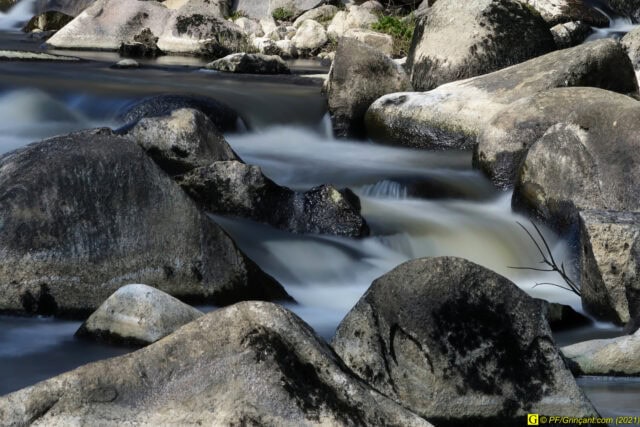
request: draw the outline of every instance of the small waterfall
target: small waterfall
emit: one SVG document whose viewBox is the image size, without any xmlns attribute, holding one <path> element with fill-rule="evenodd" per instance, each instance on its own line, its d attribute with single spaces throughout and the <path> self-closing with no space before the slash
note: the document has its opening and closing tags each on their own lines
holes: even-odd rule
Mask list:
<svg viewBox="0 0 640 427">
<path fill-rule="evenodd" d="M 21 0 L 16 4 L 6 13 L 0 12 L 0 30 L 9 31 L 19 29 L 34 16 L 38 0 Z"/>
<path fill-rule="evenodd" d="M 328 112 L 323 116 L 320 126 L 320 133 L 326 138 L 331 140 L 334 139 L 333 127 L 330 115 Z"/>
<path fill-rule="evenodd" d="M 364 196 L 377 198 L 400 199 L 406 199 L 408 195 L 408 191 L 405 185 L 389 180 L 383 180 L 374 184 L 363 186 L 359 192 Z"/>
<path fill-rule="evenodd" d="M 599 39 L 612 37 L 618 39 L 622 37 L 627 33 L 638 27 L 638 24 L 634 24 L 630 18 L 611 15 L 599 7 L 594 6 L 593 8 L 604 15 L 609 19 L 609 27 L 604 28 L 592 27 L 593 33 L 585 41 L 591 41 Z"/>
</svg>

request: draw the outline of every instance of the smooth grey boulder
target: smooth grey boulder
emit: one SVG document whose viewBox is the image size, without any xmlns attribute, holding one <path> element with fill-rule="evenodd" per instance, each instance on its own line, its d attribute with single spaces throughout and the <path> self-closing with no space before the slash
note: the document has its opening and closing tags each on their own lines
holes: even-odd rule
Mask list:
<svg viewBox="0 0 640 427">
<path fill-rule="evenodd" d="M 250 299 L 290 299 L 283 288 L 242 253 L 224 231 L 203 214 L 173 180 L 161 170 L 137 144 L 106 129 L 98 129 L 52 138 L 3 155 L 0 159 L 0 217 L 0 311 L 13 313 L 82 316 L 90 314 L 122 285 L 134 282 L 149 284 L 178 298 L 223 305 Z"/>
<path fill-rule="evenodd" d="M 237 130 L 239 119 L 238 113 L 228 106 L 212 98 L 203 96 L 185 95 L 162 95 L 147 97 L 128 106 L 118 114 L 116 120 L 121 123 L 131 126 L 143 118 L 169 116 L 174 111 L 180 109 L 193 109 L 198 110 L 208 117 L 220 132 Z"/>
<path fill-rule="evenodd" d="M 577 385 L 556 348 L 542 305 L 504 277 L 466 260 L 450 257 L 411 260 L 374 281 L 370 288 L 340 324 L 332 343 L 337 353 L 352 370 L 379 391 L 438 426 L 468 425 L 481 426 L 513 426 L 525 421 L 526 413 L 549 413 L 579 417 L 597 414 Z"/>
<path fill-rule="evenodd" d="M 296 316 L 282 307 L 270 303 L 246 302 L 213 312 L 190 323 L 166 338 L 128 355 L 90 364 L 0 398 L 0 424 L 7 426 L 36 425 L 57 426 L 80 425 L 134 425 L 138 426 L 189 425 L 229 426 L 234 425 L 308 426 L 315 425 L 381 425 L 411 427 L 430 427 L 428 422 L 374 390 L 348 370 L 328 345 L 315 335 L 311 328 Z"/>
<path fill-rule="evenodd" d="M 224 57 L 210 63 L 205 66 L 206 69 L 216 70 L 223 72 L 251 74 L 290 74 L 290 69 L 280 56 L 274 55 L 236 53 Z"/>
<path fill-rule="evenodd" d="M 411 90 L 411 86 L 408 77 L 403 68 L 383 53 L 353 38 L 343 37 L 339 42 L 337 51 L 330 70 L 327 90 L 328 106 L 332 121 L 335 136 L 345 138 L 363 138 L 366 134 L 364 123 L 364 117 L 369 106 L 378 98 L 389 93 Z"/>
<path fill-rule="evenodd" d="M 519 1 L 511 0 L 472 0 L 461 3 L 457 0 L 438 0 L 417 23 L 407 61 L 413 87 L 420 91 L 431 90 L 443 84 L 484 74 L 504 68 L 550 52 L 556 49 L 552 34 L 544 20 L 536 13 Z"/>
<path fill-rule="evenodd" d="M 580 211 L 581 285 L 582 301 L 584 308 L 598 317 L 622 324 L 640 320 L 640 212 L 588 211 Z"/>
<path fill-rule="evenodd" d="M 375 101 L 368 110 L 365 119 L 368 135 L 376 141 L 397 145 L 438 150 L 453 149 L 473 149 L 478 137 L 494 116 L 515 101 L 555 87 L 580 86 L 592 86 L 622 93 L 638 94 L 638 86 L 634 71 L 629 59 L 619 43 L 607 39 L 584 44 L 573 48 L 554 52 L 496 72 L 457 82 L 450 83 L 428 92 L 415 92 L 388 94 Z"/>
<path fill-rule="evenodd" d="M 564 347 L 560 350 L 568 360 L 571 370 L 577 375 L 640 376 L 640 330 L 631 335 L 623 336 L 618 338 L 594 340 L 579 343 Z"/>
<path fill-rule="evenodd" d="M 588 209 L 603 209 L 623 211 L 640 211 L 640 125 L 640 103 L 631 99 L 611 102 L 606 102 L 576 106 L 568 123 L 561 123 L 550 128 L 529 150 L 520 169 L 512 200 L 514 208 L 530 212 L 551 225 L 561 230 L 577 225 L 578 211 Z"/>
<path fill-rule="evenodd" d="M 292 42 L 301 55 L 312 55 L 325 45 L 329 40 L 325 29 L 323 25 L 313 20 L 306 20 L 298 27 L 296 33 L 291 39 Z"/>
<path fill-rule="evenodd" d="M 474 151 L 474 166 L 484 172 L 495 185 L 501 188 L 510 188 L 517 184 L 525 185 L 524 181 L 518 183 L 518 174 L 530 147 L 544 135 L 551 126 L 562 122 L 576 124 L 590 131 L 590 135 L 601 134 L 600 138 L 606 138 L 606 133 L 613 130 L 619 140 L 612 148 L 617 152 L 633 145 L 633 135 L 639 127 L 633 122 L 634 112 L 640 108 L 640 103 L 633 98 L 609 91 L 591 87 L 572 87 L 551 89 L 517 101 L 494 116 L 481 133 Z M 548 172 L 545 165 L 531 165 L 535 169 L 527 169 L 522 179 L 529 179 L 528 174 L 544 174 Z M 633 167 L 633 162 L 625 156 L 614 161 L 627 163 L 627 167 Z M 585 195 L 591 198 L 599 197 L 600 191 L 595 188 L 592 193 Z M 555 172 L 569 175 L 572 171 L 563 167 Z M 568 192 L 575 191 L 563 182 L 564 191 Z M 553 180 L 559 177 L 550 175 L 543 178 Z M 585 185 L 579 177 L 575 185 Z M 621 130 L 623 124 L 631 128 Z M 619 115 L 630 117 L 617 119 Z M 523 191 L 534 190 L 525 188 L 520 187 Z M 548 213 L 541 214 L 548 218 Z M 527 200 L 531 197 L 523 195 Z"/>
<path fill-rule="evenodd" d="M 203 167 L 217 161 L 240 160 L 209 118 L 198 110 L 190 109 L 179 109 L 172 111 L 169 116 L 141 118 L 131 129 L 127 131 L 126 136 L 142 147 L 164 171 L 171 175 L 182 174 L 198 167 Z"/>
<path fill-rule="evenodd" d="M 339 10 L 336 6 L 332 5 L 323 5 L 316 8 L 309 10 L 301 15 L 293 22 L 293 27 L 298 28 L 305 20 L 310 19 L 321 23 L 326 22 L 331 20 Z"/>
<path fill-rule="evenodd" d="M 328 3 L 326 0 L 233 0 L 231 10 L 234 12 L 242 12 L 247 16 L 251 18 L 260 18 L 271 17 L 276 10 L 282 9 L 291 13 L 294 19 L 305 12 Z"/>
<path fill-rule="evenodd" d="M 129 0 L 97 0 L 46 42 L 50 46 L 56 48 L 118 50 L 123 43 L 128 43 L 146 27 L 158 39 L 157 45 L 160 50 L 167 53 L 183 53 L 196 54 L 214 58 L 218 58 L 233 52 L 241 51 L 247 44 L 246 36 L 239 27 L 224 19 L 227 9 L 226 0 L 189 0 L 180 3 L 178 8 L 172 9 L 157 1 Z"/>
<path fill-rule="evenodd" d="M 525 0 L 525 2 L 538 11 L 546 22 L 552 27 L 556 25 L 574 21 L 581 21 L 590 26 L 601 27 L 605 27 L 609 26 L 609 20 L 607 16 L 592 7 L 583 0 Z"/>
<path fill-rule="evenodd" d="M 141 284 L 130 284 L 120 288 L 107 299 L 81 326 L 75 335 L 81 338 L 128 345 L 148 345 L 172 333 L 184 325 L 202 316 L 202 312 L 155 288 Z"/>
<path fill-rule="evenodd" d="M 248 218 L 296 233 L 308 233 L 358 237 L 368 235 L 369 230 L 365 220 L 360 214 L 360 205 L 358 197 L 348 189 L 339 190 L 329 185 L 320 186 L 303 193 L 279 186 L 264 175 L 259 167 L 247 165 L 236 161 L 214 163 L 206 167 L 197 169 L 179 178 L 178 182 L 186 192 L 207 211 Z"/>
</svg>

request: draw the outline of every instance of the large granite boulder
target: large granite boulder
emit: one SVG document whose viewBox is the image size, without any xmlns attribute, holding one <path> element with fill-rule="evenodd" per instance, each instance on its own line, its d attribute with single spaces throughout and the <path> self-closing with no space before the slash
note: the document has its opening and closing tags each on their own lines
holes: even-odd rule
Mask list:
<svg viewBox="0 0 640 427">
<path fill-rule="evenodd" d="M 210 119 L 199 110 L 189 109 L 179 109 L 173 111 L 167 116 L 142 118 L 130 129 L 126 132 L 126 136 L 141 146 L 163 170 L 171 175 L 182 174 L 198 167 L 204 167 L 216 161 L 240 160 Z"/>
<path fill-rule="evenodd" d="M 352 38 L 343 37 L 340 40 L 334 61 L 330 70 L 327 88 L 327 94 L 329 110 L 333 124 L 334 134 L 338 137 L 348 137 L 363 138 L 366 133 L 364 125 L 364 116 L 370 105 L 378 98 L 388 93 L 404 91 L 411 88 L 408 77 L 401 66 L 397 64 L 383 53 L 372 48 Z"/>
<path fill-rule="evenodd" d="M 167 53 L 184 53 L 197 54 L 209 57 L 221 57 L 233 52 L 241 51 L 247 44 L 246 37 L 240 28 L 224 19 L 227 8 L 226 2 L 221 0 L 189 0 L 176 9 L 170 9 L 158 1 L 128 0 L 97 0 L 46 42 L 49 46 L 58 48 L 118 50 L 122 44 L 132 43 L 143 29 L 148 29 L 153 36 L 158 38 L 157 45 L 160 50 Z"/>
<path fill-rule="evenodd" d="M 568 122 L 556 125 L 549 129 L 529 150 L 520 169 L 513 197 L 513 204 L 517 209 L 526 210 L 561 230 L 578 223 L 578 211 L 588 209 L 605 209 L 623 211 L 636 211 L 640 210 L 640 128 L 640 103 L 630 99 L 629 103 L 624 99 L 618 102 L 578 106 Z"/>
<path fill-rule="evenodd" d="M 428 422 L 372 389 L 345 367 L 329 346 L 316 336 L 309 326 L 293 314 L 281 307 L 267 303 L 250 302 L 215 311 L 185 326 L 166 338 L 128 355 L 91 364 L 0 398 L 0 424 L 7 426 L 34 424 L 53 426 L 80 425 L 135 425 L 146 426 L 169 425 L 277 425 L 281 426 L 320 425 L 381 425 L 411 427 L 430 426 Z"/>
<path fill-rule="evenodd" d="M 416 90 L 429 90 L 448 82 L 469 78 L 501 69 L 553 51 L 556 47 L 548 26 L 540 16 L 522 3 L 514 0 L 474 0 L 461 3 L 456 0 L 438 0 L 435 5 L 428 10 L 424 18 L 418 21 L 407 60 L 407 68 L 410 72 L 413 86 Z"/>
<path fill-rule="evenodd" d="M 635 70 L 640 70 L 640 28 L 637 28 L 627 33 L 621 40 L 621 44 L 627 52 L 630 58 Z"/>
<path fill-rule="evenodd" d="M 462 81 L 450 83 L 428 92 L 410 92 L 385 95 L 374 102 L 366 113 L 365 122 L 369 136 L 378 141 L 403 146 L 432 149 L 472 149 L 478 137 L 494 116 L 515 101 L 555 87 L 578 86 L 593 86 L 617 92 L 638 94 L 638 85 L 633 68 L 627 55 L 620 45 L 613 40 L 607 39 L 584 44 L 573 48 L 554 52 L 499 71 Z"/>
<path fill-rule="evenodd" d="M 196 169 L 180 178 L 179 182 L 183 189 L 207 211 L 223 214 L 244 217 L 296 233 L 330 234 L 342 236 L 361 237 L 369 234 L 369 229 L 364 219 L 360 214 L 360 205 L 358 197 L 347 189 L 341 191 L 330 185 L 319 186 L 306 192 L 296 192 L 288 188 L 279 186 L 264 175 L 259 167 L 247 165 L 236 161 L 215 162 L 206 167 Z"/>
<path fill-rule="evenodd" d="M 541 302 L 532 298 L 502 276 L 463 259 L 443 257 L 421 259 L 407 262 L 376 280 L 338 327 L 333 346 L 346 365 L 376 389 L 439 426 L 512 426 L 525 423 L 526 413 L 558 414 L 577 417 L 590 416 L 596 413 L 577 385 L 556 348 Z"/>
<path fill-rule="evenodd" d="M 607 132 L 614 131 L 619 141 L 613 146 L 620 150 L 633 146 L 633 135 L 639 128 L 634 122 L 634 111 L 640 111 L 640 103 L 633 98 L 613 92 L 591 87 L 554 88 L 514 102 L 507 108 L 496 114 L 480 134 L 474 155 L 474 166 L 483 171 L 495 185 L 501 188 L 512 188 L 518 179 L 518 173 L 531 146 L 541 138 L 550 127 L 561 122 L 571 123 L 588 128 L 591 135 L 598 133 L 604 138 Z M 545 175 L 534 179 L 556 179 L 558 176 L 551 176 L 545 168 L 534 169 L 540 165 L 529 164 L 533 166 L 522 173 Z M 564 170 L 556 173 L 579 173 L 579 170 Z M 600 192 L 596 191 L 587 197 L 599 197 Z M 618 121 L 618 115 L 630 116 L 622 121 Z M 573 191 L 569 185 L 562 190 Z M 626 161 L 626 155 L 617 161 Z M 622 129 L 623 124 L 630 129 Z M 527 175 L 524 179 L 533 179 Z"/>
<path fill-rule="evenodd" d="M 582 211 L 580 215 L 581 281 L 582 302 L 585 309 L 599 317 L 621 324 L 640 320 L 640 212 L 588 211 Z"/>
<path fill-rule="evenodd" d="M 155 288 L 141 284 L 132 284 L 121 287 L 104 302 L 81 326 L 75 334 L 81 338 L 130 345 L 146 345 L 154 342 L 172 333 L 184 325 L 202 316 L 202 312 Z"/>
<path fill-rule="evenodd" d="M 583 342 L 561 348 L 563 354 L 568 360 L 572 371 L 577 375 L 599 375 L 640 376 L 640 329 L 635 334 L 609 339 L 602 339 Z"/>
<path fill-rule="evenodd" d="M 222 305 L 248 299 L 289 299 L 283 288 L 241 253 L 224 231 L 199 211 L 180 187 L 153 162 L 137 144 L 106 129 L 71 134 L 46 140 L 6 154 L 0 158 L 0 219 L 0 312 L 76 316 L 89 314 L 122 285 L 134 282 L 146 283 L 179 298 Z"/>
</svg>

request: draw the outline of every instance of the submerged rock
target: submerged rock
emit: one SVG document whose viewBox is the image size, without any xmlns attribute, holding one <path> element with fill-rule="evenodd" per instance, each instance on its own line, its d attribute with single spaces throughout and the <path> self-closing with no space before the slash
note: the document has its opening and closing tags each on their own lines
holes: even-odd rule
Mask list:
<svg viewBox="0 0 640 427">
<path fill-rule="evenodd" d="M 199 211 L 185 193 L 136 144 L 105 129 L 75 133 L 46 140 L 6 154 L 0 158 L 0 219 L 0 312 L 76 316 L 91 313 L 121 286 L 132 282 L 147 283 L 178 298 L 223 305 L 247 299 L 289 299 L 283 288 L 242 253 L 224 231 Z"/>
<path fill-rule="evenodd" d="M 437 425 L 512 426 L 524 422 L 526 413 L 550 413 L 578 417 L 595 415 L 596 411 L 585 397 L 566 367 L 555 345 L 541 304 L 502 276 L 463 259 L 444 257 L 421 259 L 407 262 L 376 280 L 339 326 L 332 345 L 348 367 L 379 391 Z"/>
<path fill-rule="evenodd" d="M 502 111 L 509 111 L 508 105 L 515 101 L 555 87 L 578 86 L 592 86 L 622 93 L 638 94 L 638 85 L 633 68 L 625 52 L 617 42 L 607 39 L 584 44 L 573 48 L 554 52 L 496 72 L 473 78 L 444 85 L 428 92 L 418 93 L 399 93 L 386 95 L 375 101 L 369 109 L 365 118 L 368 134 L 375 140 L 396 145 L 432 149 L 472 149 L 478 137 L 496 114 Z M 493 161 L 489 156 L 485 155 L 486 159 L 479 157 L 480 164 Z"/>
<path fill-rule="evenodd" d="M 621 324 L 640 319 L 640 212 L 588 211 L 582 211 L 580 215 L 581 279 L 582 301 L 585 308 L 599 317 Z"/>
<path fill-rule="evenodd" d="M 202 312 L 161 291 L 149 286 L 140 284 L 133 284 L 121 287 L 113 294 L 84 322 L 76 333 L 78 337 L 121 344 L 146 345 L 154 342 L 172 333 L 184 325 L 202 316 Z"/>
<path fill-rule="evenodd" d="M 198 110 L 208 117 L 220 132 L 237 130 L 239 119 L 238 113 L 228 106 L 212 98 L 203 96 L 187 95 L 160 95 L 146 98 L 139 101 L 129 106 L 122 112 L 118 114 L 117 120 L 122 123 L 129 125 L 136 123 L 143 118 L 169 116 L 174 111 L 180 109 L 193 109 Z"/>
<path fill-rule="evenodd" d="M 634 334 L 611 339 L 604 339 L 587 341 L 564 347 L 560 350 L 568 360 L 572 371 L 577 375 L 601 375 L 640 376 L 640 330 Z"/>
<path fill-rule="evenodd" d="M 57 55 L 46 53 L 26 51 L 6 50 L 0 50 L 0 61 L 53 61 L 51 62 L 60 61 L 65 62 L 72 61 L 70 62 L 81 61 L 81 59 L 76 57 Z"/>
<path fill-rule="evenodd" d="M 252 74 L 290 74 L 289 68 L 285 62 L 279 56 L 275 55 L 236 53 L 214 61 L 206 65 L 205 68 L 224 72 Z"/>
<path fill-rule="evenodd" d="M 369 106 L 379 97 L 386 94 L 411 89 L 408 77 L 401 66 L 397 64 L 383 53 L 368 46 L 352 38 L 343 37 L 340 41 L 329 75 L 327 94 L 329 110 L 333 124 L 334 132 L 337 137 L 352 137 L 361 138 L 365 136 L 364 117 Z"/>
<path fill-rule="evenodd" d="M 133 59 L 123 59 L 112 65 L 111 68 L 120 69 L 131 69 L 140 68 L 140 63 Z"/>
<path fill-rule="evenodd" d="M 192 109 L 173 110 L 169 116 L 141 118 L 131 129 L 127 131 L 126 136 L 142 147 L 164 171 L 172 175 L 182 174 L 198 167 L 206 166 L 217 161 L 238 160 L 237 156 L 209 118 L 199 111 Z"/>
<path fill-rule="evenodd" d="M 239 162 L 217 162 L 203 168 L 199 168 L 179 178 L 179 183 L 188 194 L 208 211 L 248 218 L 296 233 L 313 233 L 360 237 L 368 234 L 368 226 L 360 214 L 359 199 L 349 190 L 340 191 L 329 185 L 320 186 L 303 193 L 279 186 L 262 174 L 259 167 L 246 165 Z"/>
<path fill-rule="evenodd" d="M 329 346 L 322 342 L 306 324 L 291 312 L 272 304 L 252 302 L 237 305 L 211 313 L 185 326 L 166 338 L 128 355 L 91 364 L 0 398 L 0 425 L 23 425 L 36 422 L 45 425 L 67 425 L 75 423 L 85 425 L 126 424 L 146 425 L 361 425 L 431 426 L 428 422 L 373 390 L 346 368 Z"/>
<path fill-rule="evenodd" d="M 485 74 L 550 52 L 556 49 L 555 43 L 547 25 L 539 15 L 518 1 L 506 0 L 478 0 L 461 3 L 457 0 L 439 0 L 426 13 L 425 17 L 417 22 L 412 44 L 408 55 L 407 68 L 410 72 L 412 85 L 417 91 L 430 90 L 445 83 Z"/>
</svg>

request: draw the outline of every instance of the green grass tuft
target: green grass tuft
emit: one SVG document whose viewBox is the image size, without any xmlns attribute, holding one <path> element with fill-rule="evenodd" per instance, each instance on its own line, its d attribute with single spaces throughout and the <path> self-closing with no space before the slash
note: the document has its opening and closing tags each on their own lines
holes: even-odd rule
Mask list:
<svg viewBox="0 0 640 427">
<path fill-rule="evenodd" d="M 394 41 L 393 56 L 402 57 L 408 54 L 412 39 L 416 23 L 415 17 L 411 13 L 408 17 L 400 18 L 396 16 L 384 15 L 380 15 L 378 22 L 372 25 L 372 29 L 379 32 L 391 35 Z"/>
</svg>

